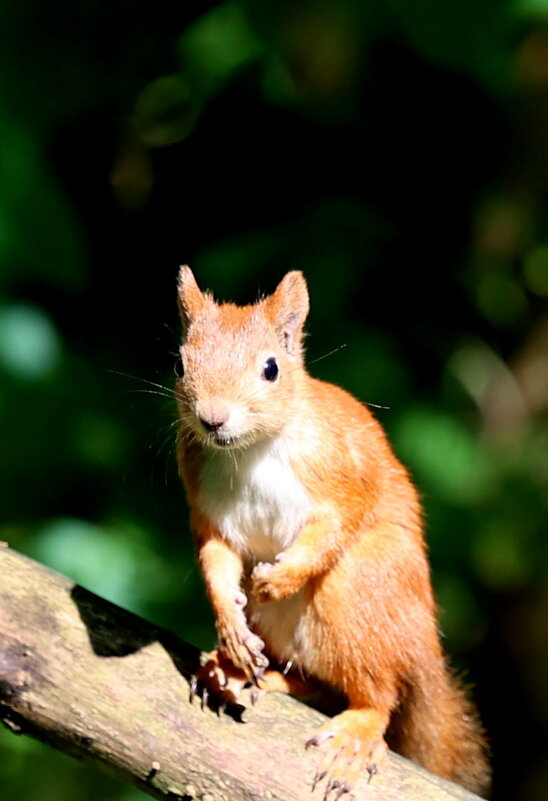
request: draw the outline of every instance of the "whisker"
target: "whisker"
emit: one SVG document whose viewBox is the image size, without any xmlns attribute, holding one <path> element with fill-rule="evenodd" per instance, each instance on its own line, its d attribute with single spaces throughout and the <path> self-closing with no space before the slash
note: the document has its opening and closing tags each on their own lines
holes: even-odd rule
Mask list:
<svg viewBox="0 0 548 801">
<path fill-rule="evenodd" d="M 159 383 L 142 377 L 129 374 L 121 371 L 109 369 L 107 372 L 137 381 L 139 381 L 164 392 L 166 398 L 178 400 L 184 403 L 185 402 L 185 398 L 176 387 L 174 387 Z"/>
<path fill-rule="evenodd" d="M 146 379 L 142 377 L 129 374 L 121 371 L 109 369 L 107 372 L 127 378 L 134 380 L 140 381 L 154 387 L 172 392 L 173 390 L 169 387 L 163 384 Z"/>
<path fill-rule="evenodd" d="M 164 397 L 172 401 L 174 397 L 166 392 L 161 392 L 157 390 L 153 390 L 140 388 L 135 388 L 131 389 L 124 390 L 126 394 L 148 394 L 155 395 L 160 397 Z"/>
<path fill-rule="evenodd" d="M 347 347 L 347 343 L 344 343 L 339 346 L 324 354 L 314 359 L 307 362 L 307 364 L 314 364 L 321 360 L 322 360 L 330 356 Z"/>
</svg>

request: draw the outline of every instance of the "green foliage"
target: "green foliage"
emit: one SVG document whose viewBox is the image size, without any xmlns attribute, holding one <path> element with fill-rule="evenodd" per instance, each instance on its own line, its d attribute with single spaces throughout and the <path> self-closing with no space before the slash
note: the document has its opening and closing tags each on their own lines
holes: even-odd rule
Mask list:
<svg viewBox="0 0 548 801">
<path fill-rule="evenodd" d="M 7 0 L 0 9 L 0 420 L 3 437 L 0 464 L 0 539 L 74 578 L 90 589 L 178 631 L 203 648 L 214 642 L 211 615 L 201 589 L 173 455 L 176 417 L 171 390 L 177 327 L 174 293 L 177 263 L 189 260 L 200 280 L 222 298 L 246 302 L 271 289 L 286 268 L 305 271 L 312 295 L 308 350 L 311 373 L 342 385 L 372 405 L 423 494 L 433 574 L 448 649 L 474 682 L 495 753 L 495 801 L 546 798 L 548 775 L 541 762 L 547 720 L 545 670 L 541 670 L 548 591 L 548 315 L 548 262 L 546 126 L 546 1 L 465 0 L 437 3 L 427 0 L 299 0 L 289 3 L 236 0 L 173 10 L 140 2 L 129 7 L 95 0 L 74 4 Z M 9 798 L 133 800 L 139 795 L 31 741 L 0 731 L 0 786 Z M 516 743 L 514 722 L 504 713 L 509 686 L 526 737 Z"/>
</svg>

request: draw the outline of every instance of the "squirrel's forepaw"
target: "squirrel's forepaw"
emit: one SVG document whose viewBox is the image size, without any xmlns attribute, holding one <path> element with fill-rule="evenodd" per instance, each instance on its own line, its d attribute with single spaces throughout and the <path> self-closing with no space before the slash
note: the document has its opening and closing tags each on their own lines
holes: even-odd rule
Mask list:
<svg viewBox="0 0 548 801">
<path fill-rule="evenodd" d="M 228 625 L 218 622 L 217 626 L 220 646 L 222 651 L 226 654 L 234 666 L 245 674 L 248 680 L 257 686 L 264 673 L 265 668 L 269 665 L 268 659 L 263 652 L 264 648 L 264 641 L 246 627 L 243 623 Z"/>
<path fill-rule="evenodd" d="M 264 603 L 279 600 L 290 597 L 298 591 L 303 583 L 300 578 L 283 559 L 277 557 L 277 564 L 259 562 L 251 573 L 251 593 L 259 603 Z"/>
</svg>

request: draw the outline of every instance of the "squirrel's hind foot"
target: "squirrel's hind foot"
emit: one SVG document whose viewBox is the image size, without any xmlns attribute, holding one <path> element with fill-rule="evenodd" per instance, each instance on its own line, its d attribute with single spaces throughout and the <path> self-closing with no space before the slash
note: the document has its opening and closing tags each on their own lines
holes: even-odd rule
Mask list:
<svg viewBox="0 0 548 801">
<path fill-rule="evenodd" d="M 314 689 L 306 680 L 297 676 L 286 675 L 275 669 L 263 669 L 259 678 L 252 683 L 244 672 L 235 666 L 226 654 L 220 649 L 202 655 L 202 664 L 190 683 L 190 701 L 199 698 L 203 709 L 209 707 L 221 714 L 226 710 L 237 711 L 239 718 L 246 706 L 253 705 L 267 692 L 280 692 L 295 695 L 306 695 Z"/>
<path fill-rule="evenodd" d="M 358 710 L 352 709 L 341 713 L 321 727 L 306 743 L 306 748 L 313 746 L 325 746 L 320 762 L 313 781 L 312 790 L 325 780 L 324 801 L 336 801 L 352 791 L 362 775 L 367 776 L 368 783 L 377 772 L 385 756 L 387 749 L 383 736 L 383 728 L 379 721 L 379 715 L 373 710 Z"/>
<path fill-rule="evenodd" d="M 212 651 L 204 656 L 203 663 L 190 682 L 190 702 L 199 697 L 202 709 L 210 707 L 220 715 L 226 710 L 230 710 L 240 718 L 245 706 L 240 700 L 242 690 L 251 683 L 243 672 L 235 667 L 229 659 L 222 656 L 219 651 Z M 250 702 L 254 703 L 253 693 Z"/>
</svg>

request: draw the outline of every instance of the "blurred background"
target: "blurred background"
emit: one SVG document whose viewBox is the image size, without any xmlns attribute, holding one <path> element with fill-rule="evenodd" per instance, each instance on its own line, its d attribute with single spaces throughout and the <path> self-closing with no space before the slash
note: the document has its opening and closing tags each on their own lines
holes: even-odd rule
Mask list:
<svg viewBox="0 0 548 801">
<path fill-rule="evenodd" d="M 424 499 L 433 572 L 447 649 L 473 689 L 493 748 L 494 801 L 546 801 L 548 787 L 548 0 L 261 0 L 229 0 L 225 3 L 97 0 L 2 0 L 0 15 L 0 539 L 204 648 L 213 645 L 213 627 L 197 570 L 173 453 L 175 406 L 171 397 L 178 338 L 175 287 L 178 264 L 189 262 L 203 287 L 213 288 L 217 297 L 246 303 L 271 290 L 287 269 L 304 270 L 312 297 L 308 345 L 310 371 L 383 408 L 376 411 L 402 460 L 411 468 Z M 137 801 L 145 796 L 37 743 L 0 732 L 0 795 L 21 801 Z"/>
</svg>

